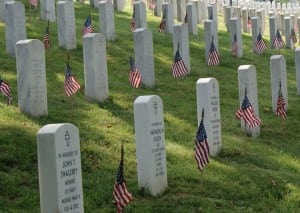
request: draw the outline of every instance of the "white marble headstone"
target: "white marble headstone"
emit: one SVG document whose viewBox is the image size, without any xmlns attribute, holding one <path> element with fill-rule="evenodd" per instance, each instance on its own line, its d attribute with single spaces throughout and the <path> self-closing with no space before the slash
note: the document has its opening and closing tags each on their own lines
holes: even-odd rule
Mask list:
<svg viewBox="0 0 300 213">
<path fill-rule="evenodd" d="M 109 1 L 100 1 L 99 4 L 99 17 L 100 29 L 100 33 L 104 34 L 105 38 L 108 40 L 115 40 L 115 26 L 114 13 L 113 4 Z"/>
<path fill-rule="evenodd" d="M 227 32 L 230 32 L 230 23 L 229 23 L 231 18 L 233 17 L 233 7 L 231 6 L 227 6 L 225 9 L 225 15 L 224 13 L 225 19 L 225 25 L 227 29 Z"/>
<path fill-rule="evenodd" d="M 21 40 L 17 42 L 16 47 L 16 59 L 17 73 L 18 95 L 18 104 L 20 111 L 35 117 L 49 114 L 48 113 L 47 100 L 46 71 L 45 62 L 45 55 L 44 44 L 40 40 L 34 39 L 29 39 L 27 40 Z"/>
<path fill-rule="evenodd" d="M 202 11 L 203 11 L 202 9 L 203 5 L 203 1 L 197 0 L 192 0 L 192 1 L 195 5 L 196 6 L 197 22 L 198 24 L 202 24 L 204 17 L 204 15 Z"/>
<path fill-rule="evenodd" d="M 238 75 L 239 95 L 239 107 L 242 104 L 245 97 L 245 91 L 246 89 L 246 94 L 253 108 L 253 110 L 257 118 L 259 118 L 258 98 L 257 97 L 257 87 L 256 70 L 255 66 L 251 65 L 240 65 L 238 69 Z M 255 128 L 250 128 L 246 125 L 244 120 L 242 118 L 241 121 L 241 128 L 243 132 L 246 132 L 246 134 L 250 135 L 255 138 L 255 137 L 259 136 L 260 132 L 260 126 L 254 127 Z"/>
<path fill-rule="evenodd" d="M 219 86 L 218 81 L 214 78 L 200 78 L 196 83 L 197 103 L 198 127 L 200 123 L 202 116 L 202 109 L 204 109 L 204 124 L 206 131 L 207 135 L 207 139 L 209 147 L 209 154 L 212 156 L 216 156 L 220 151 L 222 146 L 221 139 L 221 128 L 220 111 L 220 107 Z"/>
<path fill-rule="evenodd" d="M 58 1 L 56 5 L 57 7 L 57 25 L 58 39 L 58 43 L 59 47 L 62 47 L 68 50 L 76 49 L 76 38 L 75 19 L 75 15 L 74 6 L 72 1 Z"/>
<path fill-rule="evenodd" d="M 124 9 L 125 5 L 125 0 L 113 0 L 114 8 L 114 9 L 118 11 L 122 11 Z"/>
<path fill-rule="evenodd" d="M 299 31 L 300 27 L 300 17 L 297 17 L 296 26 L 297 24 L 298 32 L 298 45 L 300 42 L 300 29 Z"/>
<path fill-rule="evenodd" d="M 92 8 L 98 8 L 99 4 L 99 0 L 89 0 L 90 6 Z"/>
<path fill-rule="evenodd" d="M 134 115 L 135 135 L 136 147 L 138 178 L 138 183 L 139 187 L 148 189 L 151 195 L 155 196 L 161 194 L 168 187 L 167 178 L 166 156 L 165 143 L 164 118 L 163 115 L 163 105 L 162 101 L 160 97 L 156 95 L 151 95 L 147 96 L 140 96 L 135 100 L 134 105 Z"/>
<path fill-rule="evenodd" d="M 256 16 L 258 19 L 258 24 L 262 35 L 264 34 L 265 26 L 265 13 L 263 9 L 258 9 L 260 10 L 256 10 Z"/>
<path fill-rule="evenodd" d="M 85 84 L 85 94 L 89 100 L 98 101 L 100 102 L 105 100 L 108 96 L 108 76 L 107 71 L 106 48 L 106 43 L 104 35 L 100 33 L 87 33 L 83 38 L 83 52 Z"/>
<path fill-rule="evenodd" d="M 259 34 L 260 31 L 258 22 L 259 22 L 258 18 L 257 17 L 253 17 L 251 18 L 252 22 L 252 51 L 255 52 L 256 52 L 255 43 L 256 45 L 257 38 Z"/>
<path fill-rule="evenodd" d="M 173 11 L 174 19 L 177 19 L 177 0 L 170 0 L 170 4 L 172 4 Z"/>
<path fill-rule="evenodd" d="M 25 8 L 23 3 L 18 1 L 12 1 L 10 2 L 6 2 L 5 5 L 5 28 L 6 48 L 6 52 L 10 55 L 14 57 L 15 57 L 16 51 L 16 42 L 27 39 L 26 27 L 25 18 Z"/>
<path fill-rule="evenodd" d="M 275 48 L 274 45 L 274 40 L 276 35 L 277 27 L 277 20 L 275 16 L 271 16 L 273 17 L 269 17 L 269 29 L 270 33 L 269 31 L 270 37 L 270 48 L 274 49 Z"/>
<path fill-rule="evenodd" d="M 250 32 L 250 28 L 249 30 L 247 23 L 248 23 L 248 10 L 245 8 L 244 7 L 241 11 L 242 17 L 242 28 L 244 33 L 248 33 Z"/>
<path fill-rule="evenodd" d="M 62 123 L 60 124 L 49 124 L 42 127 L 37 133 L 37 146 L 38 158 L 39 180 L 41 213 L 84 213 L 82 183 L 81 160 L 80 149 L 79 132 L 77 127 L 72 124 L 66 123 Z"/>
<path fill-rule="evenodd" d="M 145 3 L 142 1 L 136 1 L 138 2 L 134 2 L 133 5 L 135 11 L 135 15 L 134 19 L 135 23 L 135 28 L 147 28 L 147 23 L 146 8 Z"/>
<path fill-rule="evenodd" d="M 162 6 L 162 13 L 165 13 L 165 20 L 166 18 L 165 23 L 166 23 L 165 28 L 165 32 L 169 33 L 173 33 L 174 18 L 173 5 L 170 3 L 163 3 Z"/>
<path fill-rule="evenodd" d="M 163 0 L 157 0 L 155 1 L 156 3 L 154 10 L 154 15 L 160 17 L 161 17 L 162 13 L 162 6 Z"/>
<path fill-rule="evenodd" d="M 215 25 L 214 28 L 217 34 L 218 30 L 218 20 L 217 5 L 216 3 L 212 3 L 214 4 L 209 4 L 207 7 L 208 20 L 209 19 L 212 17 L 213 23 Z"/>
<path fill-rule="evenodd" d="M 295 58 L 296 74 L 296 83 L 297 91 L 297 95 L 300 95 L 300 49 L 299 47 L 295 49 Z"/>
<path fill-rule="evenodd" d="M 290 48 L 294 49 L 294 45 L 295 44 L 291 43 L 291 31 L 292 27 L 291 22 L 291 18 L 289 17 L 285 17 L 284 20 L 284 26 L 285 40 L 285 44 L 286 48 Z"/>
<path fill-rule="evenodd" d="M 205 50 L 205 58 L 206 62 L 208 62 L 208 58 L 210 51 L 211 44 L 213 39 L 214 44 L 217 51 L 218 51 L 218 47 L 217 45 L 218 41 L 218 37 L 216 37 L 215 31 L 214 29 L 215 25 L 214 25 L 212 20 L 205 20 L 204 23 L 204 32 Z"/>
<path fill-rule="evenodd" d="M 231 48 L 232 48 L 234 40 L 234 35 L 236 35 L 238 47 L 237 50 L 237 57 L 239 58 L 243 57 L 243 42 L 241 28 L 241 24 L 240 19 L 239 19 L 236 17 L 232 18 L 231 18 L 229 22 L 230 26 L 230 30 L 231 44 Z"/>
<path fill-rule="evenodd" d="M 274 112 L 276 111 L 277 107 L 278 94 L 280 86 L 281 86 L 281 90 L 282 94 L 283 97 L 286 102 L 285 108 L 287 111 L 288 105 L 288 97 L 287 82 L 286 63 L 285 57 L 282 55 L 272 55 L 270 59 L 270 67 L 271 81 L 272 101 L 272 108 Z"/>
<path fill-rule="evenodd" d="M 0 0 L 0 22 L 4 22 L 5 20 L 5 4 L 6 0 Z"/>
<path fill-rule="evenodd" d="M 176 0 L 177 8 L 177 19 L 179 22 L 183 22 L 186 14 L 186 2 L 182 0 Z"/>
<path fill-rule="evenodd" d="M 134 45 L 135 59 L 136 67 L 138 68 L 142 75 L 142 82 L 146 87 L 150 88 L 154 86 L 155 82 L 154 62 L 153 49 L 153 40 L 152 33 L 149 29 L 139 28 L 134 31 Z"/>
<path fill-rule="evenodd" d="M 282 33 L 284 36 L 285 26 L 285 15 L 283 12 L 279 14 L 279 18 L 278 27 L 279 30 L 283 32 Z"/>
<path fill-rule="evenodd" d="M 188 28 L 187 24 L 175 24 L 173 27 L 173 55 L 174 57 L 178 48 L 178 43 L 179 45 L 179 52 L 182 59 L 188 71 L 190 71 L 190 56 L 189 39 Z"/>
<path fill-rule="evenodd" d="M 40 12 L 41 20 L 45 20 L 47 21 L 54 22 L 56 21 L 55 10 L 55 0 L 40 0 Z"/>
<path fill-rule="evenodd" d="M 198 33 L 198 29 L 197 25 L 198 23 L 197 16 L 196 5 L 193 3 L 189 3 L 186 5 L 186 9 L 188 16 L 187 14 L 188 24 L 188 29 L 189 33 L 193 35 L 197 35 Z"/>
</svg>

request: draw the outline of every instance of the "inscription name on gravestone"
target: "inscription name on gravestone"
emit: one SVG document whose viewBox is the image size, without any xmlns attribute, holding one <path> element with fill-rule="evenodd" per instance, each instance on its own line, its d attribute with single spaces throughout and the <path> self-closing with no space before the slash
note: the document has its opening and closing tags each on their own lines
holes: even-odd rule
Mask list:
<svg viewBox="0 0 300 213">
<path fill-rule="evenodd" d="M 284 55 L 272 55 L 270 58 L 270 68 L 271 80 L 272 100 L 272 108 L 274 112 L 276 111 L 277 107 L 278 93 L 280 89 L 282 93 L 282 95 L 286 103 L 285 107 L 286 111 L 288 107 L 288 96 L 287 81 L 286 62 Z"/>
<path fill-rule="evenodd" d="M 76 38 L 75 19 L 75 15 L 74 6 L 72 1 L 58 1 L 56 5 L 57 5 L 57 25 L 58 43 L 59 47 L 62 47 L 68 50 L 76 49 Z"/>
<path fill-rule="evenodd" d="M 202 109 L 204 109 L 204 125 L 207 133 L 208 139 L 209 151 L 211 156 L 216 156 L 221 149 L 222 144 L 221 143 L 221 130 L 220 111 L 219 90 L 218 81 L 214 78 L 199 78 L 196 84 L 197 96 L 197 104 L 198 124 L 199 126 L 202 116 Z"/>
<path fill-rule="evenodd" d="M 150 95 L 148 96 L 141 96 L 136 99 L 134 103 L 134 114 L 135 130 L 136 150 L 137 158 L 138 180 L 139 187 L 143 187 L 149 189 L 150 193 L 155 196 L 163 192 L 167 186 L 167 171 L 166 164 L 165 141 L 164 125 L 162 100 L 158 96 L 154 95 Z"/>
<path fill-rule="evenodd" d="M 84 66 L 85 88 L 85 94 L 89 100 L 100 101 L 104 101 L 108 96 L 109 91 L 108 86 L 107 62 L 106 57 L 106 43 L 104 35 L 100 33 L 89 33 L 83 37 L 83 52 Z"/>
<path fill-rule="evenodd" d="M 79 213 L 84 213 L 83 204 L 82 182 L 81 171 L 81 164 L 80 149 L 78 128 L 71 124 L 66 123 L 64 124 L 49 124 L 43 127 L 38 131 L 37 136 L 39 179 L 40 192 L 41 212 L 44 213 L 50 212 Z"/>
<path fill-rule="evenodd" d="M 10 55 L 14 57 L 15 57 L 16 51 L 16 44 L 19 40 L 23 40 L 27 38 L 26 26 L 25 19 L 25 8 L 23 3 L 21 2 L 15 1 L 5 2 L 5 28 L 6 48 L 6 52 Z"/>
<path fill-rule="evenodd" d="M 39 40 L 35 39 L 30 39 L 26 40 L 21 40 L 16 43 L 16 58 L 17 72 L 18 94 L 18 104 L 20 111 L 28 114 L 32 116 L 40 116 L 48 114 L 47 99 L 46 75 L 45 60 L 45 54 L 44 47 L 43 43 Z"/>
<path fill-rule="evenodd" d="M 240 65 L 238 69 L 238 75 L 239 95 L 239 105 L 241 106 L 245 97 L 245 92 L 252 106 L 254 112 L 257 118 L 259 118 L 259 111 L 257 93 L 257 85 L 256 70 L 255 66 L 251 65 Z M 249 128 L 249 126 L 245 125 L 245 121 L 241 118 L 241 127 L 242 131 L 246 133 L 247 135 L 251 135 L 254 138 L 260 135 L 260 126 L 257 126 L 253 128 Z"/>
</svg>

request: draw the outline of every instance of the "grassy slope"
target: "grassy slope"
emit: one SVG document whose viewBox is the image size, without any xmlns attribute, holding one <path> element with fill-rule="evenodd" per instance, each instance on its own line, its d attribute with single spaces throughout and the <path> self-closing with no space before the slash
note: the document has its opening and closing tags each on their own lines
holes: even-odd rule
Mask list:
<svg viewBox="0 0 300 213">
<path fill-rule="evenodd" d="M 300 207 L 299 143 L 300 137 L 298 133 L 300 109 L 297 105 L 299 98 L 296 93 L 294 58 L 292 50 L 281 50 L 287 61 L 289 104 L 288 118 L 283 124 L 271 113 L 271 101 L 269 59 L 271 55 L 279 53 L 275 50 L 270 50 L 261 57 L 251 53 L 251 38 L 249 34 L 243 34 L 244 44 L 244 58 L 236 60 L 230 56 L 229 37 L 220 19 L 219 43 L 221 58 L 221 66 L 208 68 L 204 59 L 203 25 L 199 26 L 199 36 L 190 36 L 191 74 L 182 80 L 174 80 L 170 73 L 170 68 L 172 61 L 172 36 L 156 32 L 160 19 L 148 12 L 148 26 L 153 32 L 156 85 L 153 89 L 131 89 L 128 83 L 129 56 L 133 54 L 133 37 L 129 29 L 131 14 L 130 7 L 124 12 L 115 12 L 117 41 L 107 43 L 107 56 L 110 98 L 104 103 L 89 103 L 84 96 L 84 87 L 82 45 L 80 31 L 86 15 L 91 12 L 93 24 L 99 33 L 98 11 L 76 3 L 77 49 L 70 52 L 73 72 L 82 84 L 82 89 L 75 97 L 67 98 L 63 92 L 63 83 L 66 58 L 66 51 L 57 47 L 56 24 L 51 22 L 50 36 L 54 47 L 46 52 L 48 103 L 49 115 L 38 118 L 31 118 L 19 112 L 17 104 L 17 85 L 15 60 L 5 54 L 5 40 L 1 38 L 0 65 L 1 77 L 9 83 L 13 89 L 14 106 L 8 107 L 2 94 L 0 98 L 0 212 L 39 212 L 39 194 L 36 145 L 36 132 L 44 125 L 51 123 L 69 122 L 75 124 L 80 131 L 83 178 L 84 202 L 86 212 L 115 212 L 115 207 L 111 204 L 112 196 L 112 188 L 119 162 L 119 148 L 122 141 L 125 145 L 125 177 L 130 191 L 135 199 L 126 208 L 126 212 L 242 212 L 297 211 Z M 169 189 L 161 196 L 154 198 L 138 189 L 137 182 L 133 120 L 133 102 L 138 95 L 158 94 L 162 99 L 164 106 L 168 177 Z M 212 160 L 201 174 L 197 169 L 193 154 L 194 138 L 197 126 L 195 81 L 202 77 L 215 77 L 219 80 L 222 124 L 222 138 L 223 148 L 220 154 Z M 233 115 L 238 107 L 237 67 L 242 64 L 252 64 L 256 66 L 257 72 L 259 107 L 262 121 L 261 136 L 255 140 L 244 136 L 240 131 L 239 122 Z M 36 11 L 32 11 L 30 21 L 28 13 L 26 21 L 28 38 L 41 38 L 47 22 L 35 19 Z M 0 24 L 0 37 L 5 38 L 4 25 Z"/>
</svg>

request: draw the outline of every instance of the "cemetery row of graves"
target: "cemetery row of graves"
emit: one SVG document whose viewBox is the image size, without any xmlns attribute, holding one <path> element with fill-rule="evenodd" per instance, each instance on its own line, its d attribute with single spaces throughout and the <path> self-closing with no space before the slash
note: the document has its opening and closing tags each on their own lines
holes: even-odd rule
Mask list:
<svg viewBox="0 0 300 213">
<path fill-rule="evenodd" d="M 298 173 L 299 169 L 299 137 L 296 133 L 299 122 L 300 66 L 300 49 L 296 48 L 300 9 L 299 4 L 271 4 L 267 2 L 232 2 L 227 1 L 211 4 L 207 1 L 156 1 L 154 6 L 141 1 L 131 3 L 120 0 L 93 2 L 88 5 L 77 2 L 43 0 L 34 8 L 36 2 L 23 3 L 15 1 L 5 3 L 0 15 L 3 41 L 0 89 L 1 93 L 0 148 L 3 154 L 0 159 L 0 185 L 3 189 L 0 198 L 0 210 L 7 212 L 123 212 L 157 212 L 248 211 L 297 210 L 300 191 Z"/>
</svg>

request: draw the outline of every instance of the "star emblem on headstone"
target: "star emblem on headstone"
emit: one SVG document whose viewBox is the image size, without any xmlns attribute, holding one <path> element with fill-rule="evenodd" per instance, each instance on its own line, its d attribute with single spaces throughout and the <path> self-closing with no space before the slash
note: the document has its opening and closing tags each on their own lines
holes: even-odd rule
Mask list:
<svg viewBox="0 0 300 213">
<path fill-rule="evenodd" d="M 68 131 L 66 131 L 65 136 L 66 145 L 69 146 L 70 140 L 70 135 Z"/>
<path fill-rule="evenodd" d="M 154 106 L 155 114 L 157 114 L 157 110 L 158 106 L 157 107 L 157 102 L 155 100 Z"/>
</svg>

